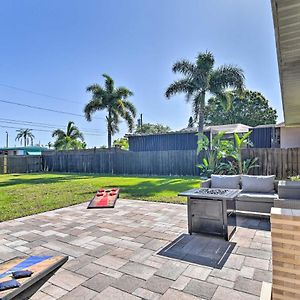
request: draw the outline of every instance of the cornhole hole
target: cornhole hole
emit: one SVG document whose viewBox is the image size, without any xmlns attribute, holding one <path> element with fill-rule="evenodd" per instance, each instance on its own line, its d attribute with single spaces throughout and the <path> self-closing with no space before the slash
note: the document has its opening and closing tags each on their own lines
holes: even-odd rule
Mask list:
<svg viewBox="0 0 300 300">
<path fill-rule="evenodd" d="M 46 278 L 47 280 L 47 275 L 51 275 L 50 273 L 54 271 L 64 264 L 68 260 L 68 256 L 31 256 L 27 257 L 18 257 L 10 260 L 6 262 L 0 264 L 0 289 L 5 285 L 11 285 L 16 287 L 0 291 L 0 300 L 19 299 L 23 299 L 23 295 L 28 292 L 31 288 L 33 289 L 36 284 Z M 14 278 L 13 274 L 16 275 L 26 275 L 27 272 L 30 277 L 17 278 L 18 276 Z M 36 291 L 30 291 L 29 294 L 32 294 Z M 21 271 L 27 271 L 25 272 L 19 272 Z"/>
<path fill-rule="evenodd" d="M 90 202 L 87 208 L 89 209 L 96 208 L 114 208 L 116 201 L 119 197 L 119 193 L 120 189 L 116 188 L 113 188 L 109 189 L 102 189 L 98 190 L 96 194 Z"/>
</svg>

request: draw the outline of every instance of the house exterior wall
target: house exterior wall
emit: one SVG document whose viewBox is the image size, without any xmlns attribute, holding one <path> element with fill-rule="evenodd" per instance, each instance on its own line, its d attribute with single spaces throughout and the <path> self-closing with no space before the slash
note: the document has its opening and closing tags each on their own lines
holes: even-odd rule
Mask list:
<svg viewBox="0 0 300 300">
<path fill-rule="evenodd" d="M 23 150 L 2 150 L 4 151 L 0 151 L 0 155 L 6 154 L 9 155 L 25 155 L 25 151 Z"/>
<path fill-rule="evenodd" d="M 273 128 L 271 127 L 267 127 L 265 128 L 253 128 L 250 137 L 250 139 L 252 143 L 254 148 L 271 148 L 272 146 L 272 132 Z"/>
<path fill-rule="evenodd" d="M 135 136 L 129 136 L 128 138 L 129 146 L 129 150 L 137 152 L 138 151 L 157 151 L 180 150 L 197 150 L 197 142 L 198 138 L 195 131 L 191 133 L 179 133 L 159 134 Z M 209 138 L 209 133 L 205 133 Z"/>
<path fill-rule="evenodd" d="M 280 146 L 282 148 L 295 148 L 300 147 L 300 127 L 281 127 L 280 137 L 281 135 Z"/>
</svg>

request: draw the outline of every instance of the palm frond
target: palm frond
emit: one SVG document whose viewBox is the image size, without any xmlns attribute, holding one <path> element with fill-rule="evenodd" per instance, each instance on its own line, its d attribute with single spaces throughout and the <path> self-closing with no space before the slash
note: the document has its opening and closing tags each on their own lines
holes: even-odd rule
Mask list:
<svg viewBox="0 0 300 300">
<path fill-rule="evenodd" d="M 131 114 L 132 113 L 130 113 L 127 111 L 126 110 L 124 117 L 123 117 L 126 122 L 128 126 L 129 132 L 133 132 L 132 131 L 134 127 L 134 119 Z"/>
<path fill-rule="evenodd" d="M 67 125 L 67 129 L 66 136 L 70 136 L 70 134 L 72 131 L 74 127 L 74 122 L 73 121 L 69 121 Z"/>
<path fill-rule="evenodd" d="M 115 89 L 116 98 L 117 98 L 125 99 L 131 96 L 133 96 L 133 92 L 128 89 L 124 87 L 120 87 Z"/>
<path fill-rule="evenodd" d="M 181 80 L 174 81 L 167 89 L 165 93 L 165 96 L 168 98 L 178 93 L 186 93 L 190 94 L 193 93 L 194 89 L 191 81 L 189 80 L 191 79 L 179 79 Z"/>
<path fill-rule="evenodd" d="M 99 85 L 97 84 L 93 84 L 89 86 L 86 88 L 87 93 L 88 92 L 90 92 L 95 93 L 103 88 Z"/>
<path fill-rule="evenodd" d="M 190 62 L 187 60 L 184 59 L 177 62 L 173 65 L 172 70 L 174 73 L 178 73 L 178 72 L 183 74 L 187 76 L 193 77 L 195 72 L 196 67 Z"/>
<path fill-rule="evenodd" d="M 128 101 L 129 100 L 124 100 L 123 103 L 125 108 L 131 113 L 134 118 L 136 117 L 136 109 L 132 102 Z"/>
<path fill-rule="evenodd" d="M 65 137 L 66 135 L 64 131 L 60 129 L 57 129 L 53 131 L 52 136 L 52 137 L 56 137 L 61 138 Z"/>
<path fill-rule="evenodd" d="M 100 99 L 93 99 L 85 106 L 84 111 L 85 116 L 87 120 L 87 121 L 91 121 L 91 115 L 97 111 L 105 109 L 105 107 Z"/>
<path fill-rule="evenodd" d="M 72 140 L 76 140 L 79 139 L 83 141 L 84 141 L 84 139 L 83 135 L 78 128 L 79 127 L 77 127 L 73 125 L 68 132 L 67 136 L 69 136 Z"/>
<path fill-rule="evenodd" d="M 219 101 L 221 105 L 225 111 L 229 111 L 232 106 L 232 104 L 234 96 L 234 92 L 232 91 L 223 91 L 225 92 L 220 92 L 216 93 L 216 97 Z"/>
<path fill-rule="evenodd" d="M 237 89 L 243 89 L 244 87 L 244 78 L 245 80 L 244 74 L 242 69 L 231 65 L 224 65 L 211 72 L 210 84 L 210 88 L 211 92 L 216 94 L 228 88 Z"/>
<path fill-rule="evenodd" d="M 105 88 L 108 93 L 112 93 L 114 90 L 114 82 L 112 78 L 108 75 L 106 74 L 102 74 L 102 75 L 105 79 Z"/>
</svg>

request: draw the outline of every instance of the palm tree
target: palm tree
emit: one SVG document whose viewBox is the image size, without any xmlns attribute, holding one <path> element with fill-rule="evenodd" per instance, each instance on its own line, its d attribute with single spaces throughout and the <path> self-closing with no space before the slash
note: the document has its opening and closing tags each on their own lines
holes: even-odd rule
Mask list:
<svg viewBox="0 0 300 300">
<path fill-rule="evenodd" d="M 92 98 L 89 103 L 85 106 L 84 110 L 85 116 L 88 121 L 91 121 L 91 116 L 97 111 L 106 110 L 107 112 L 106 120 L 107 124 L 108 148 L 111 149 L 112 140 L 112 136 L 119 131 L 120 118 L 124 119 L 128 126 L 130 133 L 134 126 L 134 119 L 136 115 L 136 110 L 134 106 L 127 98 L 133 95 L 133 93 L 125 87 L 121 87 L 115 88 L 113 79 L 109 76 L 103 73 L 103 77 L 105 78 L 105 86 L 103 87 L 97 84 L 91 85 L 87 87 L 87 91 L 92 93 Z"/>
<path fill-rule="evenodd" d="M 79 149 L 81 150 L 84 139 L 83 135 L 80 131 L 74 124 L 74 122 L 70 121 L 68 123 L 66 132 L 60 129 L 56 129 L 52 134 L 52 137 L 56 137 L 56 141 L 55 141 L 53 146 L 58 150 Z"/>
<path fill-rule="evenodd" d="M 32 129 L 21 129 L 17 130 L 18 133 L 15 139 L 17 142 L 17 140 L 21 142 L 22 145 L 22 138 L 24 141 L 24 146 L 26 147 L 29 143 L 29 138 L 31 141 L 31 146 L 33 143 L 34 135 L 31 133 Z"/>
<path fill-rule="evenodd" d="M 223 65 L 217 68 L 214 68 L 215 61 L 212 52 L 205 52 L 198 55 L 195 63 L 189 61 L 184 59 L 176 62 L 171 69 L 175 73 L 181 73 L 184 77 L 181 79 L 174 81 L 167 89 L 165 93 L 166 97 L 169 98 L 178 93 L 186 93 L 186 102 L 192 102 L 194 118 L 193 116 L 194 122 L 198 122 L 198 132 L 203 134 L 205 101 L 207 93 L 217 96 L 229 104 L 231 103 L 230 94 L 225 91 L 229 88 L 242 90 L 244 86 L 244 77 L 243 72 L 240 68 L 229 65 Z"/>
</svg>

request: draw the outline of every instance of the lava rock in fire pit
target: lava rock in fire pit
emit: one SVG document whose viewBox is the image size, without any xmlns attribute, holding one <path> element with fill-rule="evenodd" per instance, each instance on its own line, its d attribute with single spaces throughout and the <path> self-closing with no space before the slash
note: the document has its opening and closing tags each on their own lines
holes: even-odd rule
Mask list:
<svg viewBox="0 0 300 300">
<path fill-rule="evenodd" d="M 208 195 L 223 195 L 227 193 L 228 193 L 229 190 L 225 189 L 209 188 L 203 188 L 198 190 L 194 193 L 202 194 L 203 195 L 207 194 Z"/>
</svg>

